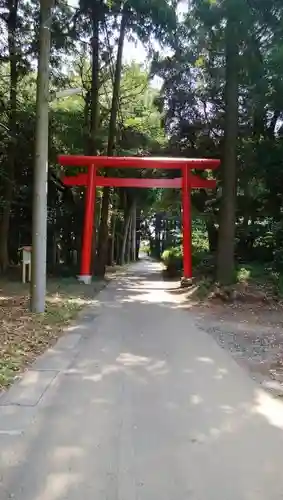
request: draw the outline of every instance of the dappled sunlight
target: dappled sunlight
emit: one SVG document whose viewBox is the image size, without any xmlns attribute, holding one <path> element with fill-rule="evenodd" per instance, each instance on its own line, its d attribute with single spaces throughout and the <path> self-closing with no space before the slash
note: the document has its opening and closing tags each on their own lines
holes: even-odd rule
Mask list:
<svg viewBox="0 0 283 500">
<path fill-rule="evenodd" d="M 170 293 L 174 294 L 178 292 L 179 299 L 177 308 L 185 310 L 189 310 L 193 309 L 195 305 L 199 302 L 198 298 L 194 299 L 195 295 L 197 297 L 198 292 L 200 288 L 199 285 L 194 285 L 189 288 L 185 288 L 184 291 L 182 292 L 183 289 L 178 288 L 175 292 L 172 289 Z"/>
<path fill-rule="evenodd" d="M 207 334 L 196 327 L 194 317 L 175 310 L 179 307 L 179 298 L 170 294 L 160 277 L 147 276 L 138 265 L 131 275 L 110 284 L 94 303 L 95 307 L 82 315 L 80 324 L 68 326 L 68 335 L 50 351 L 59 368 L 54 371 L 54 381 L 40 378 L 53 376 L 50 370 L 32 370 L 23 377 L 22 389 L 35 388 L 31 393 L 33 407 L 26 408 L 19 400 L 8 406 L 0 401 L 0 455 L 1 474 L 4 478 L 5 490 L 0 486 L 0 498 L 26 500 L 96 499 L 115 498 L 121 500 L 167 498 L 197 498 L 201 500 L 211 500 L 219 496 L 225 499 L 277 500 L 281 496 L 269 495 L 269 486 L 274 484 L 274 478 L 282 478 L 283 404 L 260 389 Z M 151 272 L 160 265 L 147 263 Z M 38 396 L 38 386 L 44 397 Z M 27 420 L 22 417 L 28 409 Z"/>
<path fill-rule="evenodd" d="M 153 289 L 153 290 L 149 288 L 146 293 L 142 293 L 135 295 L 130 295 L 130 294 L 126 297 L 125 298 L 121 298 L 121 303 L 133 302 L 156 303 L 169 303 L 174 304 L 178 303 L 178 300 L 171 296 L 165 291 L 161 289 Z"/>
<path fill-rule="evenodd" d="M 173 308 L 180 308 L 183 306 L 183 302 L 186 303 L 187 295 L 190 291 L 186 290 L 186 294 L 181 297 L 171 292 L 178 291 L 180 286 L 179 281 L 164 281 L 161 274 L 162 266 L 158 263 L 146 263 L 147 267 L 151 265 L 151 269 L 148 269 L 148 272 L 142 272 L 128 275 L 123 279 L 118 280 L 115 287 L 115 301 L 107 304 L 107 307 L 114 308 L 126 304 L 158 304 L 161 306 Z M 143 264 L 139 263 L 141 270 Z"/>
<path fill-rule="evenodd" d="M 159 360 L 143 356 L 139 356 L 128 352 L 126 353 L 120 353 L 116 360 L 116 364 L 107 365 L 103 366 L 99 372 L 95 373 L 86 373 L 86 370 L 91 369 L 86 366 L 80 370 L 70 369 L 66 372 L 70 375 L 80 375 L 84 381 L 99 382 L 103 382 L 104 377 L 113 375 L 120 373 L 140 382 L 146 382 L 145 374 L 147 373 L 152 376 L 160 376 L 169 374 L 169 369 L 165 360 Z M 142 368 L 144 372 L 136 372 L 133 370 L 138 368 Z"/>
<path fill-rule="evenodd" d="M 151 365 L 147 367 L 147 371 L 150 372 L 154 373 L 156 375 L 165 375 L 169 373 L 169 368 L 166 362 L 167 361 L 157 361 Z"/>
<path fill-rule="evenodd" d="M 211 354 L 211 359 L 205 355 L 195 356 L 194 370 L 178 366 L 171 361 L 129 351 L 121 351 L 113 360 L 112 364 L 104 364 L 101 358 L 87 360 L 79 370 L 75 364 L 74 374 L 81 386 L 93 382 L 102 383 L 105 376 L 113 377 L 113 381 L 117 381 L 117 372 L 129 378 L 130 384 L 118 406 L 116 398 L 119 384 L 109 397 L 100 396 L 97 389 L 91 389 L 88 405 L 79 411 L 91 415 L 90 408 L 94 406 L 93 421 L 86 418 L 82 429 L 75 415 L 77 401 L 73 408 L 68 401 L 64 403 L 65 413 L 57 423 L 55 414 L 50 422 L 42 413 L 37 424 L 37 435 L 45 431 L 48 424 L 50 437 L 44 441 L 44 448 L 39 455 L 40 468 L 34 470 L 40 473 L 40 479 L 32 480 L 31 494 L 28 500 L 58 500 L 62 498 L 73 498 L 80 490 L 85 491 L 86 484 L 90 486 L 95 495 L 102 491 L 107 495 L 110 487 L 106 478 L 113 473 L 107 464 L 112 462 L 114 456 L 125 453 L 124 447 L 130 442 L 130 446 L 136 446 L 139 454 L 131 457 L 131 467 L 125 475 L 133 474 L 135 486 L 141 479 L 137 467 L 149 454 L 151 463 L 158 463 L 163 472 L 163 458 L 179 450 L 186 450 L 186 456 L 190 459 L 197 448 L 201 456 L 194 455 L 201 465 L 205 453 L 210 454 L 214 448 L 216 453 L 221 455 L 220 462 L 224 466 L 223 459 L 225 450 L 239 449 L 239 442 L 249 442 L 250 435 L 266 433 L 271 440 L 276 428 L 283 429 L 283 413 L 282 404 L 274 405 L 274 400 L 261 391 L 255 391 L 251 401 L 242 401 L 238 395 L 232 397 L 234 404 L 224 402 L 227 394 L 219 392 L 217 380 L 211 385 L 216 397 L 211 399 L 210 389 L 200 385 L 198 391 L 192 392 L 189 382 L 191 372 L 195 373 L 196 380 L 202 376 L 202 364 L 210 364 L 215 374 L 229 375 L 229 369 L 220 366 Z M 141 445 L 137 437 L 139 433 L 148 431 L 146 424 L 155 414 L 150 406 L 144 406 L 144 399 L 139 403 L 139 386 L 143 392 L 154 387 L 154 376 L 159 374 L 163 369 L 165 374 L 178 374 L 178 383 L 186 392 L 174 393 L 169 379 L 165 378 L 158 392 L 158 403 L 162 408 L 162 420 L 158 422 L 152 421 L 148 439 Z M 1 462 L 5 468 L 17 470 L 21 462 L 30 460 L 30 448 L 22 448 L 15 461 L 9 453 L 7 461 Z M 132 431 L 126 426 L 122 440 L 107 436 L 108 431 L 115 434 L 125 423 L 130 408 Z M 272 466 L 266 459 L 258 469 L 258 474 L 268 476 L 267 467 Z M 151 433 L 155 430 L 162 440 L 161 445 L 156 445 Z M 122 476 L 118 471 L 119 481 L 112 483 L 114 495 Z M 158 426 L 167 430 L 166 438 L 158 433 Z M 101 370 L 98 374 L 94 373 L 97 363 L 101 363 Z M 105 485 L 105 490 L 100 490 L 101 484 Z M 78 406 L 82 402 L 78 395 Z M 195 419 L 191 418 L 192 413 L 196 414 Z M 151 398 L 150 403 L 156 408 Z M 99 487 L 94 482 L 99 480 Z M 104 425 L 105 418 L 109 424 Z M 187 419 L 187 427 L 183 424 Z M 37 447 L 35 439 L 33 446 Z M 43 478 L 43 471 L 47 471 Z M 96 479 L 102 475 L 103 479 Z"/>
<path fill-rule="evenodd" d="M 74 458 L 78 458 L 82 456 L 83 454 L 83 450 L 81 447 L 75 446 L 60 446 L 56 447 L 52 454 L 52 459 L 60 465 L 64 460 L 68 460 Z"/>
<path fill-rule="evenodd" d="M 81 306 L 94 305 L 99 305 L 99 300 L 97 299 L 92 298 L 88 298 L 81 296 L 77 296 L 65 298 L 67 297 L 58 293 L 55 294 L 47 297 L 47 303 L 55 304 L 62 303 L 66 304 L 66 302 L 70 304 L 73 304 Z"/>
<path fill-rule="evenodd" d="M 220 405 L 220 409 L 224 412 L 228 414 L 233 414 L 235 411 L 235 409 L 229 405 Z"/>
<path fill-rule="evenodd" d="M 82 330 L 86 329 L 86 326 L 85 325 L 75 324 L 73 325 L 71 325 L 66 328 L 66 332 L 71 333 Z"/>
<path fill-rule="evenodd" d="M 123 366 L 130 367 L 145 367 L 146 371 L 152 374 L 157 375 L 166 375 L 169 371 L 167 364 L 165 360 L 155 360 L 151 358 L 140 356 L 134 355 L 130 353 L 121 353 L 117 359 L 117 362 L 122 364 Z"/>
<path fill-rule="evenodd" d="M 0 301 L 5 301 L 13 299 L 13 296 L 9 295 L 3 295 L 1 296 L 0 297 Z"/>
<path fill-rule="evenodd" d="M 192 395 L 190 398 L 190 400 L 191 404 L 196 405 L 198 405 L 204 402 L 202 398 L 198 395 Z"/>
<path fill-rule="evenodd" d="M 111 375 L 120 371 L 121 371 L 121 368 L 119 366 L 115 365 L 108 365 L 110 366 L 105 366 L 100 373 L 89 375 L 85 375 L 83 376 L 83 380 L 86 380 L 94 382 L 98 382 L 102 381 L 103 377 L 107 375 Z"/>
<path fill-rule="evenodd" d="M 80 474 L 76 474 L 72 472 L 66 473 L 61 473 L 50 473 L 47 477 L 40 493 L 36 498 L 36 500 L 56 500 L 60 499 L 68 494 L 69 490 L 74 484 L 77 488 L 82 481 L 82 477 Z"/>
<path fill-rule="evenodd" d="M 283 430 L 283 403 L 279 400 L 274 398 L 264 391 L 260 389 L 256 391 L 255 398 L 254 412 L 261 415 L 267 419 L 270 424 Z"/>
<path fill-rule="evenodd" d="M 206 357 L 199 357 L 198 356 L 197 361 L 199 361 L 203 363 L 210 364 L 214 364 L 214 360 L 210 358 Z"/>
<path fill-rule="evenodd" d="M 38 382 L 39 378 L 40 375 L 38 371 L 29 370 L 25 377 L 22 378 L 21 382 L 21 386 L 23 387 L 27 387 L 33 385 L 34 385 Z"/>
<path fill-rule="evenodd" d="M 215 379 L 217 380 L 221 380 L 226 376 L 228 375 L 228 371 L 227 370 L 222 368 L 218 368 L 217 371 L 217 372 L 214 376 Z"/>
<path fill-rule="evenodd" d="M 120 363 L 125 366 L 144 366 L 149 364 L 151 360 L 150 359 L 150 358 L 139 356 L 129 353 L 122 353 L 117 357 L 117 362 Z"/>
</svg>

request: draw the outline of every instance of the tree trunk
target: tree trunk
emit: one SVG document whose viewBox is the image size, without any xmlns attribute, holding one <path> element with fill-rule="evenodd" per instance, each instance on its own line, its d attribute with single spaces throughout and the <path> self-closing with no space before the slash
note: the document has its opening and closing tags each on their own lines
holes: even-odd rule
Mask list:
<svg viewBox="0 0 283 500">
<path fill-rule="evenodd" d="M 85 98 L 84 107 L 84 150 L 86 155 L 91 154 L 91 143 L 90 136 L 91 138 L 90 131 L 90 105 L 91 101 L 90 92 L 89 90 Z"/>
<path fill-rule="evenodd" d="M 127 240 L 131 218 L 131 212 L 130 210 L 125 214 L 124 221 L 124 227 L 122 244 L 121 248 L 120 261 L 121 265 L 124 265 L 125 263 L 126 250 Z"/>
<path fill-rule="evenodd" d="M 98 118 L 99 120 L 99 21 L 98 19 L 95 4 L 92 10 L 92 38 L 91 42 L 92 46 L 92 66 L 91 95 L 90 127 L 90 132 L 89 155 L 96 155 L 98 147 L 97 146 Z"/>
<path fill-rule="evenodd" d="M 206 225 L 207 232 L 208 236 L 209 246 L 209 250 L 211 253 L 216 251 L 217 249 L 218 231 L 213 221 L 214 220 L 207 220 Z"/>
<path fill-rule="evenodd" d="M 141 212 L 142 211 L 138 210 L 136 218 L 136 260 L 140 259 L 139 258 L 140 241 L 141 237 L 140 224 L 141 226 Z"/>
<path fill-rule="evenodd" d="M 54 231 L 52 241 L 52 264 L 53 270 L 55 270 L 57 265 L 58 250 L 57 243 L 57 236 L 56 231 Z"/>
<path fill-rule="evenodd" d="M 128 263 L 131 262 L 132 241 L 132 225 L 133 221 L 132 216 L 132 211 L 131 209 L 130 216 L 130 221 L 128 230 L 127 241 L 127 261 Z"/>
<path fill-rule="evenodd" d="M 112 266 L 114 265 L 115 257 L 115 249 L 116 231 L 116 222 L 117 216 L 115 210 L 114 211 L 112 215 L 112 233 L 111 248 L 110 265 Z"/>
<path fill-rule="evenodd" d="M 239 51 L 237 38 L 238 34 L 238 27 L 235 19 L 228 19 L 226 30 L 226 76 L 225 95 L 226 105 L 225 126 L 224 145 L 222 169 L 223 178 L 222 181 L 222 197 L 220 211 L 217 264 L 217 280 L 222 284 L 229 284 L 233 282 L 234 278 L 234 261 L 235 239 L 236 196 L 237 184 L 237 145 L 238 123 L 238 65 Z"/>
<path fill-rule="evenodd" d="M 113 86 L 113 91 L 109 127 L 108 140 L 107 155 L 110 156 L 114 155 L 116 136 L 116 131 L 117 117 L 119 102 L 122 64 L 122 59 L 125 36 L 127 20 L 127 12 L 125 9 L 122 14 L 117 52 L 115 72 Z M 102 206 L 98 240 L 98 261 L 97 272 L 99 276 L 105 276 L 106 263 L 108 240 L 108 217 L 110 197 L 110 188 L 106 186 L 103 190 Z"/>
<path fill-rule="evenodd" d="M 116 233 L 115 252 L 115 260 L 117 264 L 120 263 L 120 251 L 121 247 L 120 236 L 118 232 Z"/>
<path fill-rule="evenodd" d="M 136 214 L 137 210 L 136 206 L 136 202 L 134 199 L 132 210 L 132 252 L 131 259 L 132 261 L 136 261 Z"/>
<path fill-rule="evenodd" d="M 10 218 L 13 199 L 16 151 L 17 123 L 17 85 L 18 81 L 17 64 L 16 32 L 18 9 L 18 0 L 9 0 L 8 4 L 9 8 L 9 13 L 7 22 L 8 34 L 9 61 L 10 69 L 10 89 L 8 119 L 9 137 L 7 167 L 5 174 L 3 197 L 3 207 L 1 215 L 0 228 L 0 271 L 5 272 L 9 263 L 8 246 L 10 223 Z"/>
</svg>

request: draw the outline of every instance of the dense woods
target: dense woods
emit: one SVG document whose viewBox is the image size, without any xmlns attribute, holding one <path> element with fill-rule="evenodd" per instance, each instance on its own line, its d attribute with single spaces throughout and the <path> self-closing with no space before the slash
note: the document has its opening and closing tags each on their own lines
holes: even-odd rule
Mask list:
<svg viewBox="0 0 283 500">
<path fill-rule="evenodd" d="M 239 263 L 258 263 L 279 277 L 282 270 L 283 228 L 282 206 L 283 190 L 283 125 L 283 3 L 278 0 L 195 0 L 179 5 L 175 0 L 131 0 L 125 1 L 81 0 L 78 7 L 72 7 L 64 0 L 57 0 L 53 6 L 50 26 L 52 39 L 50 93 L 69 87 L 82 87 L 82 94 L 50 102 L 50 137 L 49 142 L 47 266 L 49 275 L 77 275 L 80 256 L 84 198 L 83 189 L 65 187 L 60 180 L 60 170 L 56 160 L 58 154 L 143 155 L 222 158 L 217 191 L 195 191 L 192 197 L 194 216 L 194 264 L 211 259 L 214 278 L 222 284 L 233 283 Z M 22 0 L 0 0 L 0 271 L 6 274 L 19 260 L 19 247 L 31 244 L 36 85 L 36 60 L 38 56 L 39 3 Z M 97 192 L 96 250 L 93 256 L 93 272 L 102 277 L 107 266 L 137 258 L 140 239 L 148 240 L 151 254 L 158 259 L 165 250 L 164 259 L 177 262 L 176 268 L 181 267 L 180 194 L 177 190 L 103 189 Z M 125 41 L 133 38 L 141 41 L 148 52 L 149 64 L 124 64 Z M 116 176 L 161 176 L 159 172 L 134 170 L 130 172 L 114 171 Z M 163 83 L 158 90 L 151 81 L 157 75 Z"/>
</svg>

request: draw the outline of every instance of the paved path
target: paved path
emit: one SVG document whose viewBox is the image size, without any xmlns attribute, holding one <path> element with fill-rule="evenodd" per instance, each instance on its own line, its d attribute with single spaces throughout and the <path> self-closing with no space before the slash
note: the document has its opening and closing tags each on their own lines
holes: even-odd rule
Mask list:
<svg viewBox="0 0 283 500">
<path fill-rule="evenodd" d="M 163 290 L 164 285 L 153 272 L 156 265 L 146 262 L 135 266 L 127 277 L 114 281 L 99 296 L 99 301 L 85 315 L 80 324 L 63 337 L 52 351 L 47 352 L 24 377 L 21 383 L 0 398 L 0 500 L 32 500 L 283 500 L 283 405 L 263 392 L 214 340 L 204 332 L 197 329 L 189 312 L 181 309 L 169 293 Z"/>
</svg>

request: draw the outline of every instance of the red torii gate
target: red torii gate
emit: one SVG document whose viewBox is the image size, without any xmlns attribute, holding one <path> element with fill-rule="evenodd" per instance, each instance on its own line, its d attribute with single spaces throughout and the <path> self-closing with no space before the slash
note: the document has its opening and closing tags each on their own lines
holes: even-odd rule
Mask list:
<svg viewBox="0 0 283 500">
<path fill-rule="evenodd" d="M 216 170 L 220 164 L 220 160 L 214 159 L 198 159 L 155 157 L 123 157 L 60 155 L 58 159 L 59 163 L 66 167 L 76 167 L 75 171 L 67 169 L 61 181 L 67 186 L 86 186 L 86 193 L 81 262 L 80 274 L 79 278 L 85 283 L 90 283 L 92 278 L 91 265 L 92 240 L 95 205 L 96 187 L 125 187 L 148 188 L 182 188 L 183 256 L 184 279 L 189 281 L 192 277 L 192 263 L 191 258 L 192 254 L 191 231 L 191 189 L 211 189 L 216 187 L 216 180 L 210 179 L 204 179 L 192 173 L 191 170 Z M 119 168 L 158 169 L 181 170 L 182 176 L 171 179 L 165 178 L 116 178 L 97 175 L 97 169 L 106 167 Z"/>
</svg>

